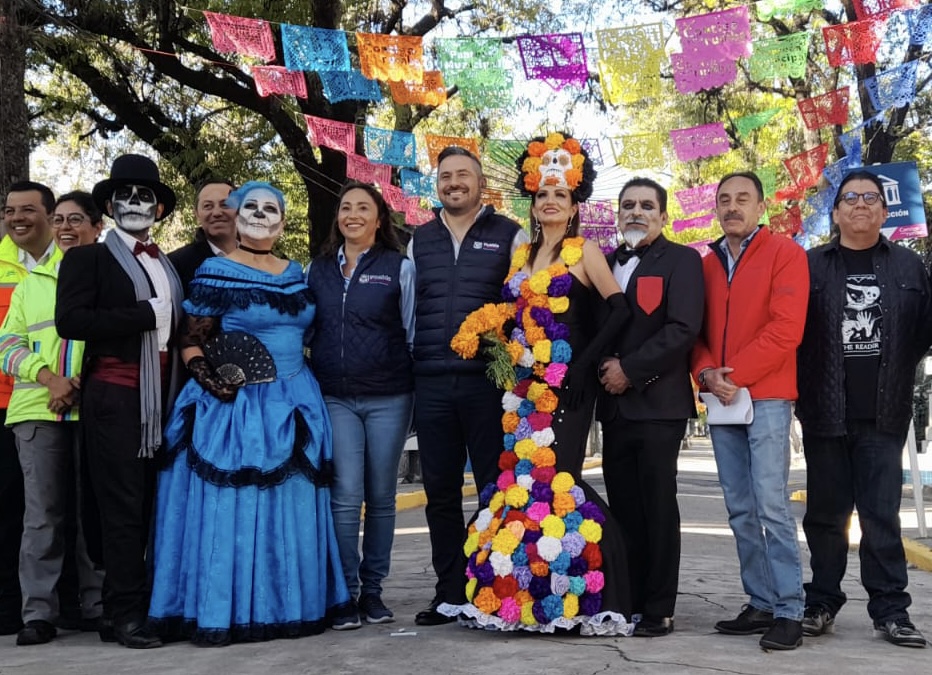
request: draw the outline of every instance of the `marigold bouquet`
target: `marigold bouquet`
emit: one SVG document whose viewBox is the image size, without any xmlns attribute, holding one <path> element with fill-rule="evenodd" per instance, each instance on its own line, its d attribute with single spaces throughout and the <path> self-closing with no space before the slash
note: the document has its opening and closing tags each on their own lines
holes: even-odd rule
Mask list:
<svg viewBox="0 0 932 675">
<path fill-rule="evenodd" d="M 486 374 L 490 381 L 500 389 L 511 390 L 515 384 L 514 359 L 512 353 L 509 349 L 504 327 L 507 321 L 514 319 L 515 307 L 513 303 L 487 303 L 467 316 L 450 342 L 451 348 L 464 359 L 475 358 L 480 349 L 487 362 Z"/>
</svg>

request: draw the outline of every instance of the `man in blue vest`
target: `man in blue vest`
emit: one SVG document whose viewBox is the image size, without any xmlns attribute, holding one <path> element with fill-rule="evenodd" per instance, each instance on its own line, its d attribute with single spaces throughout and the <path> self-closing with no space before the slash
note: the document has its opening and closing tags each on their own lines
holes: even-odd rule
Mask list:
<svg viewBox="0 0 932 675">
<path fill-rule="evenodd" d="M 434 219 L 416 230 L 407 250 L 415 264 L 417 296 L 414 346 L 415 416 L 422 473 L 427 498 L 426 515 L 430 534 L 433 566 L 438 578 L 435 596 L 429 606 L 415 616 L 417 625 L 439 625 L 455 620 L 436 611 L 441 603 L 465 604 L 465 558 L 462 549 L 465 537 L 461 490 L 468 451 L 477 487 L 494 481 L 498 474 L 497 460 L 502 448 L 501 425 L 501 392 L 485 377 L 485 361 L 480 357 L 464 360 L 452 351 L 449 343 L 467 315 L 486 303 L 501 301 L 501 290 L 515 248 L 529 239 L 519 225 L 480 201 L 486 183 L 478 157 L 459 146 L 448 146 L 438 156 L 437 193 L 442 205 Z"/>
</svg>

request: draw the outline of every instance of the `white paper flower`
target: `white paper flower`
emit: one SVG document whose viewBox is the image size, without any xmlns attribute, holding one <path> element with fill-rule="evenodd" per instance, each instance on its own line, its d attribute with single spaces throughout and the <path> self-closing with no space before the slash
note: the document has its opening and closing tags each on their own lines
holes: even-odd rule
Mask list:
<svg viewBox="0 0 932 675">
<path fill-rule="evenodd" d="M 553 537 L 542 536 L 537 542 L 537 547 L 538 553 L 544 561 L 551 562 L 556 559 L 558 555 L 562 552 L 562 544 L 560 540 Z"/>
<path fill-rule="evenodd" d="M 513 564 L 510 556 L 504 554 L 498 551 L 493 551 L 489 558 L 495 575 L 504 577 L 510 575 L 513 569 Z"/>
<path fill-rule="evenodd" d="M 524 474 L 516 477 L 517 484 L 526 489 L 530 491 L 534 483 L 534 479 L 528 474 Z"/>
<path fill-rule="evenodd" d="M 535 360 L 533 355 L 530 349 L 525 348 L 523 353 L 518 361 L 518 365 L 529 368 L 535 364 Z"/>
<path fill-rule="evenodd" d="M 549 427 L 539 431 L 532 433 L 532 441 L 539 447 L 550 447 L 555 439 L 554 431 Z"/>
<path fill-rule="evenodd" d="M 481 532 L 486 530 L 493 519 L 493 515 L 490 509 L 484 508 L 478 514 L 475 523 L 477 531 Z"/>
<path fill-rule="evenodd" d="M 502 406 L 505 412 L 516 412 L 522 400 L 522 399 L 513 393 L 509 391 L 503 394 L 502 401 Z"/>
</svg>

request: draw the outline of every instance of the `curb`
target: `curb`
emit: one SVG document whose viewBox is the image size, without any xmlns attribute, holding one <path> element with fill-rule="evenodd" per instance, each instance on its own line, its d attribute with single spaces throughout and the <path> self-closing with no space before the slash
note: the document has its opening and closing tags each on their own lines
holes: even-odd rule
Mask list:
<svg viewBox="0 0 932 675">
<path fill-rule="evenodd" d="M 423 488 L 419 490 L 396 494 L 396 511 L 411 509 L 425 506 L 427 502 L 426 494 Z M 602 460 L 599 456 L 585 459 L 583 469 L 588 469 L 602 466 Z M 472 482 L 468 482 L 462 489 L 462 493 L 464 497 L 474 496 L 478 494 L 477 488 Z M 472 474 L 466 473 L 467 481 L 472 481 Z"/>
<path fill-rule="evenodd" d="M 921 543 L 904 536 L 902 539 L 907 562 L 917 568 L 925 571 L 932 572 L 932 549 Z M 801 502 L 805 503 L 807 496 L 807 490 L 797 490 L 792 493 L 790 497 L 791 501 Z M 857 542 L 851 542 L 850 546 L 853 549 L 857 548 Z"/>
</svg>

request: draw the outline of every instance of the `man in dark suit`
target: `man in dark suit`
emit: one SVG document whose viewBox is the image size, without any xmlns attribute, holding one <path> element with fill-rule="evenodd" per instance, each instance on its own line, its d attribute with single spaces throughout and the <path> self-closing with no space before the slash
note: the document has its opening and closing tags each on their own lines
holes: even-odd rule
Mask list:
<svg viewBox="0 0 932 675">
<path fill-rule="evenodd" d="M 198 227 L 196 231 L 194 241 L 168 254 L 169 259 L 175 268 L 181 280 L 186 298 L 188 293 L 188 286 L 199 266 L 209 257 L 226 255 L 237 247 L 235 221 L 236 211 L 226 206 L 226 198 L 235 187 L 229 180 L 221 178 L 210 178 L 198 185 L 195 196 L 195 211 Z"/>
<path fill-rule="evenodd" d="M 612 352 L 601 361 L 600 376 L 604 389 L 600 394 L 596 410 L 604 435 L 603 470 L 611 510 L 624 529 L 635 612 L 643 615 L 635 630 L 635 636 L 653 637 L 671 633 L 678 583 L 680 549 L 679 514 L 676 496 L 677 457 L 688 419 L 696 414 L 689 369 L 689 353 L 702 326 L 704 293 L 701 258 L 695 250 L 668 241 L 661 233 L 667 221 L 667 191 L 653 180 L 636 177 L 624 185 L 619 196 L 619 229 L 626 243 L 606 258 L 633 311 Z"/>
<path fill-rule="evenodd" d="M 101 640 L 115 640 L 130 648 L 161 647 L 161 641 L 146 628 L 150 592 L 145 558 L 154 489 L 155 467 L 154 456 L 161 443 L 161 425 L 169 409 L 179 379 L 172 337 L 181 313 L 182 287 L 174 268 L 148 236 L 152 225 L 172 212 L 176 195 L 160 181 L 158 169 L 153 161 L 140 155 L 124 155 L 114 160 L 110 178 L 96 184 L 92 193 L 98 207 L 113 218 L 118 228 L 110 232 L 105 242 L 71 249 L 61 263 L 56 304 L 56 327 L 62 338 L 86 341 L 81 394 L 81 417 L 90 479 L 98 501 L 102 531 L 102 547 L 106 574 L 103 591 L 104 617 Z"/>
</svg>

